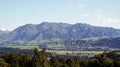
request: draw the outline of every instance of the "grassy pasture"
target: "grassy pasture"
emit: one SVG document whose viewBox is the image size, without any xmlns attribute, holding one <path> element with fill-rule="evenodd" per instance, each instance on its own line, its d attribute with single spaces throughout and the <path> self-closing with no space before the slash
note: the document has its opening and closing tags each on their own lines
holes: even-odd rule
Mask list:
<svg viewBox="0 0 120 67">
<path fill-rule="evenodd" d="M 47 50 L 47 52 L 55 53 L 60 55 L 71 54 L 79 54 L 77 53 L 82 54 L 100 54 L 104 52 L 105 51 L 72 51 L 60 50 L 61 51 L 53 50 Z"/>
<path fill-rule="evenodd" d="M 20 45 L 22 46 L 18 45 L 11 45 L 7 46 L 4 47 L 13 48 L 26 49 L 31 49 L 38 48 L 38 46 L 34 45 Z"/>
</svg>

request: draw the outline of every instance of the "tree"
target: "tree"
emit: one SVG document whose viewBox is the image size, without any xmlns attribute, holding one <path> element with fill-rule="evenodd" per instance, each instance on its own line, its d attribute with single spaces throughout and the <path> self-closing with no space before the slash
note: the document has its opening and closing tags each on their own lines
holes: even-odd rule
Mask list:
<svg viewBox="0 0 120 67">
<path fill-rule="evenodd" d="M 50 62 L 51 67 L 60 67 L 61 65 L 57 58 L 55 57 L 51 57 Z"/>
<path fill-rule="evenodd" d="M 70 57 L 72 58 L 69 58 L 66 62 L 69 67 L 80 67 L 80 59 L 75 57 Z"/>
<path fill-rule="evenodd" d="M 23 67 L 31 67 L 30 60 L 31 62 L 31 60 L 30 56 L 26 55 L 22 55 L 21 57 L 20 55 L 19 63 L 20 65 L 18 66 Z"/>
<path fill-rule="evenodd" d="M 34 56 L 31 61 L 32 67 L 50 67 L 50 64 L 45 54 L 45 49 L 44 49 L 40 51 L 36 48 L 35 48 L 34 52 Z"/>
<path fill-rule="evenodd" d="M 80 67 L 87 67 L 88 65 L 88 61 L 87 60 L 83 60 L 82 62 L 81 60 Z"/>
<path fill-rule="evenodd" d="M 4 54 L 0 57 L 3 58 L 8 64 L 8 66 L 13 67 L 19 67 L 19 56 L 16 55 L 18 54 L 10 53 L 6 53 L 8 54 Z"/>
<path fill-rule="evenodd" d="M 88 67 L 89 66 L 92 67 L 90 66 L 95 67 L 113 67 L 113 63 L 111 59 L 107 57 L 107 55 L 107 54 L 105 53 L 97 55 L 92 58 L 91 57 L 88 63 Z"/>
<path fill-rule="evenodd" d="M 8 67 L 8 65 L 4 60 L 3 58 L 0 58 L 0 67 Z"/>
<path fill-rule="evenodd" d="M 113 60 L 114 66 L 115 67 L 120 67 L 120 58 L 115 59 Z"/>
<path fill-rule="evenodd" d="M 9 67 L 29 67 L 30 61 L 31 61 L 30 56 L 21 54 L 9 53 L 5 54 L 4 54 L 0 57 L 2 58 L 7 62 Z"/>
</svg>

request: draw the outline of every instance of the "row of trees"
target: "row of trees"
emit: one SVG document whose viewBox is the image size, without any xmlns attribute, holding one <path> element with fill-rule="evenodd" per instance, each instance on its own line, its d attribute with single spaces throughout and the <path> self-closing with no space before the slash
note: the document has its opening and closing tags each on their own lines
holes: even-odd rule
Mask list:
<svg viewBox="0 0 120 67">
<path fill-rule="evenodd" d="M 55 57 L 47 58 L 45 53 L 45 49 L 44 49 L 40 51 L 38 49 L 34 49 L 34 56 L 30 56 L 22 54 L 8 53 L 4 54 L 0 56 L 0 67 L 120 67 L 120 58 L 119 58 L 112 60 L 109 58 L 108 58 L 106 53 L 100 54 L 93 57 L 88 60 L 80 60 L 79 58 L 75 57 L 71 57 L 67 59 L 63 58 L 58 59 L 58 58 Z"/>
</svg>

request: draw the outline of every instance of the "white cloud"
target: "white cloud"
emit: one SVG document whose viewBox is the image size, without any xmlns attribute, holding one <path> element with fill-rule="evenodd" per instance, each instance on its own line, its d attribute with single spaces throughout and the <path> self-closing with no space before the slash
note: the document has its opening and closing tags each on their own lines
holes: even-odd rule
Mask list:
<svg viewBox="0 0 120 67">
<path fill-rule="evenodd" d="M 74 5 L 67 5 L 67 8 L 71 8 L 69 9 L 74 8 L 82 8 L 86 6 L 83 4 L 79 4 L 81 3 Z"/>
<path fill-rule="evenodd" d="M 101 10 L 96 10 L 95 12 L 99 14 L 103 13 L 102 12 Z"/>
<path fill-rule="evenodd" d="M 78 4 L 78 6 L 77 4 L 78 8 L 82 8 L 86 6 L 83 4 Z"/>
<path fill-rule="evenodd" d="M 68 5 L 67 8 L 72 9 L 70 8 L 74 8 L 74 6 L 70 5 Z"/>
<path fill-rule="evenodd" d="M 87 17 L 90 15 L 88 14 L 83 14 L 80 16 Z"/>
<path fill-rule="evenodd" d="M 14 30 L 9 28 L 9 29 L 4 28 L 0 28 L 1 31 L 11 31 Z"/>
<path fill-rule="evenodd" d="M 96 13 L 96 18 L 101 19 L 99 18 L 104 18 L 104 15 L 102 15 L 102 11 L 101 10 L 97 10 L 95 11 Z"/>
<path fill-rule="evenodd" d="M 120 20 L 116 18 L 105 18 L 104 21 L 104 23 L 112 24 L 113 23 L 118 23 Z"/>
<path fill-rule="evenodd" d="M 0 28 L 0 30 L 5 31 L 8 29 L 2 28 Z"/>
<path fill-rule="evenodd" d="M 102 15 L 98 14 L 96 17 L 99 19 L 103 17 Z"/>
</svg>

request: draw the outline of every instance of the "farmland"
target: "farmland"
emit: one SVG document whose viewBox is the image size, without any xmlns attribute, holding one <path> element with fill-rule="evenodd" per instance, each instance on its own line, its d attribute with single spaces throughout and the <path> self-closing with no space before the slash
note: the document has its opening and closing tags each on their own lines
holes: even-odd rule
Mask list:
<svg viewBox="0 0 120 67">
<path fill-rule="evenodd" d="M 105 51 L 72 51 L 60 50 L 59 51 L 55 50 L 47 50 L 47 52 L 55 53 L 60 55 L 71 54 L 100 54 L 104 52 Z"/>
</svg>

